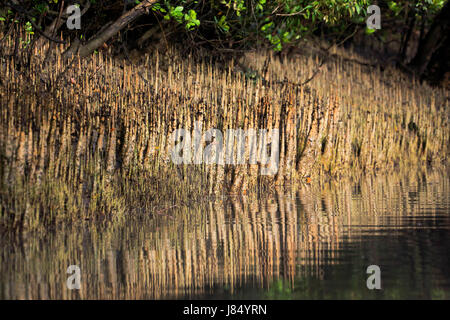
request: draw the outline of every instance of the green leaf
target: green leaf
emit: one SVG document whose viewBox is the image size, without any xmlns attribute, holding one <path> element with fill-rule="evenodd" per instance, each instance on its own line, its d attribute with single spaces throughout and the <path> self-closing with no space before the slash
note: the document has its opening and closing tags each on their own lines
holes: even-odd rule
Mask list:
<svg viewBox="0 0 450 320">
<path fill-rule="evenodd" d="M 377 30 L 375 29 L 367 28 L 366 26 L 365 33 L 368 34 L 372 34 Z"/>
<path fill-rule="evenodd" d="M 261 27 L 261 31 L 265 31 L 269 28 L 273 26 L 275 24 L 272 22 L 268 22 L 270 23 L 265 24 Z"/>
</svg>

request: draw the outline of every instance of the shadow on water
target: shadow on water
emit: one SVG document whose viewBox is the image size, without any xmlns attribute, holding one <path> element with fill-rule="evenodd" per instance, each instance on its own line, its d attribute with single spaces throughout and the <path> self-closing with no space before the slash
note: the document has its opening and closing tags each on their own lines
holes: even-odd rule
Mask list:
<svg viewBox="0 0 450 320">
<path fill-rule="evenodd" d="M 177 207 L 160 216 L 135 216 L 101 225 L 88 221 L 79 226 L 59 230 L 43 235 L 27 235 L 20 239 L 1 238 L 2 252 L 0 256 L 0 299 L 160 299 L 164 298 L 249 299 L 394 299 L 399 298 L 450 299 L 450 180 L 447 172 L 434 171 L 424 174 L 412 173 L 408 176 L 365 177 L 359 181 L 307 185 L 300 189 L 284 191 L 258 198 L 244 197 L 201 203 L 188 207 Z M 78 265 L 81 269 L 81 290 L 68 290 L 66 286 L 67 275 L 66 270 L 69 265 Z M 368 290 L 366 268 L 372 264 L 380 266 L 382 290 Z"/>
</svg>

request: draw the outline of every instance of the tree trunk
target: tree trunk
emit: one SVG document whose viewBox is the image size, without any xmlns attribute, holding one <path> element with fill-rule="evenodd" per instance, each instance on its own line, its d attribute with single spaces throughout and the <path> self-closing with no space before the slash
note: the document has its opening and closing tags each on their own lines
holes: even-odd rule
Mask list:
<svg viewBox="0 0 450 320">
<path fill-rule="evenodd" d="M 427 67 L 426 71 L 424 75 L 431 84 L 438 85 L 440 84 L 448 87 L 449 83 L 445 81 L 446 74 L 450 74 L 450 63 L 449 59 L 450 55 L 450 37 L 447 37 L 444 43 L 440 47 L 439 49 L 435 51 L 431 58 L 430 62 Z"/>
<path fill-rule="evenodd" d="M 433 54 L 445 41 L 446 37 L 448 37 L 450 26 L 448 17 L 450 16 L 450 2 L 446 2 L 446 3 L 434 20 L 428 32 L 424 38 L 419 44 L 418 50 L 413 60 L 411 61 L 410 65 L 420 76 L 425 72 Z"/>
<path fill-rule="evenodd" d="M 412 33 L 413 32 L 416 20 L 415 15 L 411 15 L 413 16 L 408 18 L 409 24 L 408 22 L 408 27 L 407 31 L 402 40 L 402 42 L 400 48 L 399 57 L 400 55 L 400 61 L 405 62 L 407 56 L 407 52 L 409 43 Z"/>
<path fill-rule="evenodd" d="M 148 12 L 149 8 L 155 4 L 159 0 L 144 0 L 138 5 L 129 11 L 124 14 L 116 21 L 107 28 L 101 33 L 92 39 L 85 45 L 80 47 L 78 52 L 81 57 L 85 57 L 91 54 L 95 50 L 125 27 L 139 17 Z"/>
</svg>

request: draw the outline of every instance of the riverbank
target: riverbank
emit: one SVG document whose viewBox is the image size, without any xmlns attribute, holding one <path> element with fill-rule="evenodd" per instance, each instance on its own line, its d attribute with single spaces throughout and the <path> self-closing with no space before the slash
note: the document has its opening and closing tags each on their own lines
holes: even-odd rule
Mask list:
<svg viewBox="0 0 450 320">
<path fill-rule="evenodd" d="M 260 190 L 272 190 L 277 186 L 303 184 L 325 176 L 338 179 L 343 176 L 446 165 L 449 153 L 449 118 L 448 91 L 419 83 L 390 68 L 383 70 L 354 63 L 352 53 L 330 50 L 337 57 L 321 66 L 317 58 L 310 56 L 275 57 L 265 52 L 247 54 L 238 62 L 232 61 L 219 65 L 207 58 L 181 57 L 173 47 L 163 55 L 156 52 L 143 57 L 137 65 L 116 59 L 101 52 L 88 59 L 61 60 L 62 47 L 52 51 L 48 64 L 42 64 L 47 47 L 36 49 L 27 68 L 8 56 L 13 48 L 12 40 L 7 38 L 5 55 L 1 59 L 0 101 L 1 205 L 2 228 L 9 230 L 29 230 L 62 223 L 109 216 L 119 217 L 137 211 L 152 213 L 186 201 L 195 201 L 209 195 L 245 194 Z M 183 128 L 194 137 L 195 122 L 203 124 L 200 136 L 212 127 L 223 133 L 230 129 L 280 131 L 276 141 L 264 141 L 267 148 L 279 146 L 279 160 L 274 174 L 261 176 L 261 169 L 267 167 L 260 161 L 250 162 L 251 151 L 245 147 L 245 161 L 241 164 L 207 164 L 202 160 L 195 164 L 175 164 L 171 153 L 175 145 L 170 136 L 177 129 Z M 234 141 L 231 147 L 236 151 L 238 142 Z M 200 141 L 202 148 L 207 146 L 206 141 Z M 259 143 L 257 155 L 262 155 Z"/>
</svg>

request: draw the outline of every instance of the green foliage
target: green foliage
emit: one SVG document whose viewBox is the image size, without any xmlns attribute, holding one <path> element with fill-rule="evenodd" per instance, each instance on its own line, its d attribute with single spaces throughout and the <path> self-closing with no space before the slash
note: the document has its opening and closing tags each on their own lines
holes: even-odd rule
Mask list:
<svg viewBox="0 0 450 320">
<path fill-rule="evenodd" d="M 259 43 L 264 39 L 277 51 L 281 50 L 284 44 L 299 40 L 310 34 L 323 24 L 330 27 L 344 25 L 357 21 L 361 22 L 366 13 L 366 8 L 369 4 L 367 0 L 319 0 L 315 1 L 303 0 L 269 1 L 265 0 L 218 0 L 214 1 L 200 1 L 201 7 L 198 1 L 165 1 L 154 6 L 153 10 L 162 14 L 165 20 L 172 19 L 179 23 L 185 23 L 187 31 L 200 26 L 200 21 L 204 20 L 208 27 L 212 24 L 220 39 L 222 34 L 237 41 L 245 39 L 248 44 Z M 182 15 L 188 9 L 190 13 Z M 201 15 L 201 19 L 196 18 Z"/>
<path fill-rule="evenodd" d="M 180 24 L 184 23 L 186 29 L 190 31 L 194 29 L 200 25 L 200 21 L 197 17 L 197 11 L 190 9 L 186 11 L 184 5 L 175 5 L 179 3 L 172 4 L 168 1 L 165 1 L 162 6 L 161 3 L 156 3 L 152 8 L 153 11 L 162 14 L 165 20 L 173 20 Z M 181 4 L 186 4 L 188 1 L 181 1 Z M 194 1 L 195 4 L 199 1 Z"/>
<path fill-rule="evenodd" d="M 178 32 L 193 32 L 203 40 L 207 39 L 209 43 L 219 43 L 222 48 L 226 44 L 243 47 L 252 47 L 256 45 L 267 44 L 277 51 L 282 50 L 286 44 L 294 44 L 319 31 L 324 31 L 336 37 L 348 35 L 350 25 L 359 25 L 364 27 L 367 16 L 367 7 L 374 2 L 367 0 L 280 0 L 275 1 L 257 0 L 162 0 L 152 6 L 152 14 L 147 16 L 156 24 L 158 20 L 165 20 L 164 28 L 174 29 Z M 407 20 L 413 13 L 418 21 L 424 21 L 426 27 L 445 4 L 445 0 L 420 0 L 412 1 L 401 0 L 381 2 L 383 17 L 387 17 L 402 24 L 407 24 Z M 98 32 L 105 24 L 115 20 L 123 13 L 123 0 L 112 0 L 108 6 L 116 9 L 105 9 L 102 1 L 90 0 L 91 6 L 87 17 L 91 18 L 95 16 L 95 23 L 85 24 L 90 30 L 81 30 L 87 39 Z M 57 0 L 26 0 L 21 2 L 23 8 L 39 21 L 43 27 L 53 21 L 55 15 L 60 9 L 61 2 Z M 5 11 L 0 5 L 0 24 L 9 23 L 14 17 L 17 12 Z M 127 9 L 142 2 L 142 0 L 135 0 L 128 4 Z M 371 34 L 375 30 L 366 30 L 366 34 Z M 27 20 L 22 18 L 21 23 L 25 24 Z M 178 28 L 181 24 L 185 28 Z"/>
<path fill-rule="evenodd" d="M 187 12 L 189 13 L 184 15 L 184 18 L 186 22 L 186 29 L 191 30 L 194 28 L 199 26 L 200 25 L 200 21 L 197 18 L 197 14 L 194 10 L 190 10 Z"/>
<path fill-rule="evenodd" d="M 164 19 L 170 20 L 172 19 L 178 23 L 184 23 L 187 30 L 189 31 L 200 27 L 200 23 L 204 21 L 203 31 L 208 30 L 212 25 L 219 39 L 224 40 L 222 37 L 250 45 L 267 41 L 275 51 L 280 51 L 285 44 L 298 42 L 314 32 L 319 28 L 325 28 L 336 34 L 343 34 L 351 24 L 364 25 L 367 17 L 367 8 L 372 2 L 368 0 L 285 0 L 281 1 L 249 0 L 170 1 L 166 0 L 154 6 L 153 10 L 163 15 Z M 386 5 L 390 11 L 385 14 L 400 18 L 406 10 L 413 10 L 418 17 L 427 16 L 431 17 L 441 9 L 445 2 L 444 0 L 418 0 L 416 1 L 388 1 Z M 371 34 L 375 30 L 366 30 L 366 34 Z"/>
</svg>

